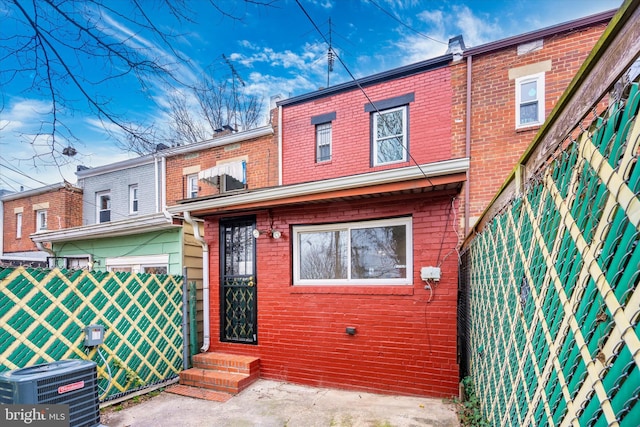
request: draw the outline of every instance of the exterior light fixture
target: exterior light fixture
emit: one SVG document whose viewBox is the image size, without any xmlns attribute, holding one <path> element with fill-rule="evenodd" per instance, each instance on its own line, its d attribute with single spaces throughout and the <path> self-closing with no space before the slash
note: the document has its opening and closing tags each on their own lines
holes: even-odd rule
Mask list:
<svg viewBox="0 0 640 427">
<path fill-rule="evenodd" d="M 279 239 L 282 237 L 282 233 L 279 231 L 274 229 L 266 230 L 262 230 L 254 229 L 252 233 L 254 238 L 258 239 L 261 235 L 265 234 L 274 239 Z"/>
</svg>

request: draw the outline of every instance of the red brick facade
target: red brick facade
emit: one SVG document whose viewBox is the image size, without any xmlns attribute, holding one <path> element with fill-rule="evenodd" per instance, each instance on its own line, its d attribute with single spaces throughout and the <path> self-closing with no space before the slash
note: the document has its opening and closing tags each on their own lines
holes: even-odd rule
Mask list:
<svg viewBox="0 0 640 427">
<path fill-rule="evenodd" d="M 410 166 L 450 159 L 452 155 L 451 144 L 451 101 L 452 97 L 450 67 L 446 67 L 372 85 L 365 88 L 368 99 L 358 88 L 283 108 L 282 119 L 282 172 L 284 185 L 358 174 L 379 170 Z M 409 147 L 412 158 L 405 162 L 375 167 L 371 167 L 371 113 L 364 110 L 364 105 L 410 93 L 414 95 L 414 101 L 409 103 Z M 332 122 L 332 160 L 324 162 L 316 162 L 316 146 L 315 127 L 311 122 L 312 116 L 336 112 L 336 117 Z"/>
<path fill-rule="evenodd" d="M 246 161 L 247 189 L 253 189 L 278 185 L 278 159 L 277 128 L 274 127 L 274 132 L 269 135 L 196 151 L 191 151 L 187 153 L 167 156 L 166 177 L 167 206 L 174 205 L 178 201 L 186 198 L 187 175 L 218 165 L 221 161 L 242 160 Z M 215 195 L 219 193 L 218 187 L 203 180 L 199 180 L 199 186 L 198 197 Z M 230 135 L 226 135 L 219 138 L 222 140 Z"/>
<path fill-rule="evenodd" d="M 220 296 L 217 290 L 219 267 L 218 217 L 207 217 L 205 233 L 210 244 L 211 290 L 211 350 L 261 357 L 261 377 L 311 385 L 411 395 L 449 396 L 458 394 L 458 368 L 456 356 L 456 336 L 457 258 L 454 251 L 458 238 L 448 225 L 452 221 L 451 200 L 455 193 L 440 192 L 409 196 L 401 195 L 384 197 L 384 202 L 367 200 L 330 202 L 324 204 L 272 209 L 270 220 L 265 211 L 257 212 L 257 229 L 269 228 L 271 219 L 276 229 L 284 230 L 282 239 L 260 238 L 256 240 L 257 265 L 258 345 L 220 343 Z M 398 216 L 411 216 L 413 231 L 413 284 L 392 286 L 293 286 L 291 227 L 297 224 L 327 223 L 387 218 Z M 420 266 L 435 265 L 443 260 L 442 279 L 435 289 L 432 299 L 420 277 Z M 347 335 L 345 327 L 356 327 L 356 335 Z"/>
<path fill-rule="evenodd" d="M 470 208 L 471 226 L 487 206 L 536 135 L 539 125 L 517 131 L 515 114 L 516 90 L 515 80 L 509 71 L 518 68 L 531 67 L 534 71 L 537 64 L 550 63 L 550 69 L 544 72 L 545 80 L 545 118 L 550 113 L 605 29 L 606 21 L 588 27 L 545 37 L 542 48 L 518 55 L 517 44 L 471 56 L 471 143 L 469 184 L 470 188 Z M 454 85 L 457 116 L 463 117 L 466 100 L 468 56 L 453 67 Z M 458 147 L 464 146 L 466 122 L 460 121 L 454 124 L 453 133 L 456 139 L 453 144 Z"/>
<path fill-rule="evenodd" d="M 40 210 L 46 211 L 47 221 L 47 230 L 58 230 L 82 225 L 82 193 L 80 189 L 68 185 L 35 194 L 31 191 L 26 193 L 25 198 L 18 195 L 8 195 L 9 199 L 3 202 L 4 223 L 3 228 L 3 253 L 38 251 L 35 243 L 28 237 L 36 231 L 36 212 Z M 22 217 L 21 237 L 18 238 L 17 219 L 19 212 Z"/>
</svg>

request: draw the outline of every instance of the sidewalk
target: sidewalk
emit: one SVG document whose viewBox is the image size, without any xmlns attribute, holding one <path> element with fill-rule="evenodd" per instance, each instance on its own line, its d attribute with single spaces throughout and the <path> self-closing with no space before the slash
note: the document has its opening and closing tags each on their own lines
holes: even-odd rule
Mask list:
<svg viewBox="0 0 640 427">
<path fill-rule="evenodd" d="M 455 405 L 442 399 L 381 395 L 368 393 L 309 387 L 267 380 L 259 380 L 247 389 L 223 403 L 192 398 L 164 392 L 156 397 L 118 412 L 103 413 L 101 423 L 109 427 L 170 427 L 179 426 L 190 427 L 201 426 L 230 427 L 372 427 L 403 427 L 416 426 L 459 427 Z"/>
</svg>

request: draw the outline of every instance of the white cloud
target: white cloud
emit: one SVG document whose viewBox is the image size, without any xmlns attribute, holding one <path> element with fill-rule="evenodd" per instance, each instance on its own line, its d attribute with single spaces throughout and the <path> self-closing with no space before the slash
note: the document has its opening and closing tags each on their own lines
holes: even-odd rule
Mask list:
<svg viewBox="0 0 640 427">
<path fill-rule="evenodd" d="M 477 16 L 466 6 L 457 6 L 453 8 L 453 14 L 452 18 L 458 33 L 463 35 L 466 47 L 480 45 L 503 37 L 503 33 L 496 19 L 491 19 L 487 14 L 483 17 Z"/>
</svg>

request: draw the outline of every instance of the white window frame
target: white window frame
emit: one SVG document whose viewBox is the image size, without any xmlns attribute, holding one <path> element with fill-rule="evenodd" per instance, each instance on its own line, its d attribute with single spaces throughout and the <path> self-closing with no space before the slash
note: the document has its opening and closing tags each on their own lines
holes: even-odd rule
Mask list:
<svg viewBox="0 0 640 427">
<path fill-rule="evenodd" d="M 111 205 L 111 191 L 104 191 L 96 193 L 96 223 L 100 224 L 101 223 L 111 222 L 112 218 L 111 217 L 112 212 Z M 102 198 L 106 196 L 110 197 L 109 198 L 108 209 L 102 209 Z M 109 210 L 109 221 L 101 222 L 101 213 Z"/>
<path fill-rule="evenodd" d="M 516 129 L 526 128 L 534 126 L 539 126 L 544 123 L 545 117 L 545 73 L 543 72 L 521 77 L 515 79 L 516 89 L 515 111 L 516 123 Z M 534 122 L 521 123 L 521 116 L 520 118 L 521 106 L 525 103 L 521 101 L 522 89 L 522 85 L 535 81 L 537 85 L 537 109 L 538 120 Z"/>
<path fill-rule="evenodd" d="M 329 122 L 319 123 L 315 125 L 316 145 L 316 162 L 318 163 L 327 162 L 332 160 L 332 123 L 330 120 Z M 328 146 L 329 150 L 328 158 L 321 158 L 321 147 L 325 147 L 323 146 Z"/>
<path fill-rule="evenodd" d="M 106 258 L 105 261 L 105 268 L 109 271 L 130 271 L 133 273 L 144 273 L 146 267 L 165 267 L 169 275 L 169 254 L 162 254 L 160 255 L 137 256 Z"/>
<path fill-rule="evenodd" d="M 199 179 L 198 174 L 190 174 L 192 175 L 187 175 L 187 186 L 186 190 L 187 194 L 186 193 L 187 198 L 196 198 L 198 197 L 199 187 Z"/>
<path fill-rule="evenodd" d="M 19 239 L 22 237 L 23 218 L 23 214 L 21 213 L 16 213 L 16 238 Z"/>
<path fill-rule="evenodd" d="M 45 231 L 47 230 L 47 210 L 43 209 L 44 210 L 37 210 L 36 213 L 36 232 Z"/>
<path fill-rule="evenodd" d="M 134 184 L 129 186 L 129 213 L 132 214 L 137 214 L 139 211 L 138 189 L 138 185 Z"/>
<path fill-rule="evenodd" d="M 377 111 L 372 113 L 372 137 L 373 165 L 376 166 L 386 165 L 405 162 L 407 161 L 408 141 L 408 109 L 406 104 L 401 106 Z M 400 159 L 384 162 L 378 162 L 378 149 L 379 141 L 377 137 L 377 125 L 381 115 L 393 112 L 395 111 L 402 111 L 402 134 L 390 137 L 386 137 L 385 140 L 388 140 L 402 136 L 403 140 L 402 156 Z"/>
<path fill-rule="evenodd" d="M 341 223 L 317 225 L 307 225 L 293 226 L 292 230 L 293 250 L 293 284 L 297 286 L 313 285 L 317 286 L 348 285 L 367 286 L 371 285 L 375 286 L 386 285 L 413 285 L 413 246 L 412 217 L 402 217 L 398 218 Z M 403 224 L 406 228 L 406 262 L 404 266 L 406 273 L 406 277 L 400 278 L 370 279 L 351 279 L 351 253 L 350 230 L 361 228 L 369 228 L 385 226 L 397 226 Z M 347 267 L 348 271 L 346 279 L 300 279 L 300 235 L 304 233 L 317 232 L 337 231 L 342 230 L 347 231 Z"/>
</svg>

